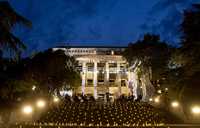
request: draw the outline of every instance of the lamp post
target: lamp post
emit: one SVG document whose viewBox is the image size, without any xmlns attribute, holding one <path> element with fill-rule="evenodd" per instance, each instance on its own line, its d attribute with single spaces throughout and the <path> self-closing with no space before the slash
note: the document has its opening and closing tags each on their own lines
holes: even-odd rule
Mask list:
<svg viewBox="0 0 200 128">
<path fill-rule="evenodd" d="M 24 105 L 26 106 L 22 107 L 22 113 L 26 116 L 25 119 L 26 120 L 31 121 L 32 120 L 33 112 L 33 107 L 30 105 Z"/>
<path fill-rule="evenodd" d="M 192 117 L 191 115 L 192 119 L 191 117 L 192 120 L 190 120 L 194 123 L 199 123 L 200 119 L 200 106 L 196 105 L 195 105 L 191 107 L 191 111 Z"/>
<path fill-rule="evenodd" d="M 38 100 L 36 104 L 38 108 L 44 108 L 46 104 L 47 103 L 43 100 Z"/>
<path fill-rule="evenodd" d="M 172 107 L 175 108 L 179 107 L 179 103 L 177 101 L 173 101 L 171 104 Z"/>
<path fill-rule="evenodd" d="M 159 103 L 160 101 L 159 97 L 157 97 L 154 99 L 155 103 Z"/>
<path fill-rule="evenodd" d="M 198 106 L 194 106 L 191 108 L 191 112 L 195 115 L 200 115 L 200 107 Z"/>
<path fill-rule="evenodd" d="M 32 106 L 28 105 L 27 105 L 22 108 L 22 112 L 27 115 L 31 114 L 33 111 L 33 110 Z"/>
</svg>

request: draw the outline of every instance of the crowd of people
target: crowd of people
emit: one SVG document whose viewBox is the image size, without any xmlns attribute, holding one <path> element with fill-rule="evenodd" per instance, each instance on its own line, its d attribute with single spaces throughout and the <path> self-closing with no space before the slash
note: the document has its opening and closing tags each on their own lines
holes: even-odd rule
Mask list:
<svg viewBox="0 0 200 128">
<path fill-rule="evenodd" d="M 85 96 L 81 95 L 74 95 L 71 97 L 67 95 L 66 95 L 64 99 L 66 102 L 89 102 L 98 101 L 103 102 L 101 101 L 105 102 L 120 101 L 133 101 L 140 102 L 142 99 L 142 95 L 139 95 L 136 99 L 132 94 L 131 96 L 127 96 L 123 95 L 123 94 L 116 98 L 112 100 L 112 98 L 111 98 L 109 93 L 106 93 L 103 99 L 102 98 L 98 98 L 96 101 L 92 95 L 83 95 Z"/>
<path fill-rule="evenodd" d="M 91 96 L 87 97 L 83 96 L 76 96 L 72 97 L 72 98 L 67 96 L 58 104 L 50 108 L 44 113 L 43 114 L 37 122 L 37 123 L 42 124 L 52 124 L 61 125 L 61 124 L 77 126 L 121 126 L 144 125 L 155 125 L 168 123 L 169 120 L 168 120 L 161 114 L 159 110 L 156 109 L 152 106 L 147 103 L 138 100 L 134 100 L 134 97 L 126 97 L 122 96 L 118 99 L 113 102 L 101 102 L 97 101 Z"/>
</svg>

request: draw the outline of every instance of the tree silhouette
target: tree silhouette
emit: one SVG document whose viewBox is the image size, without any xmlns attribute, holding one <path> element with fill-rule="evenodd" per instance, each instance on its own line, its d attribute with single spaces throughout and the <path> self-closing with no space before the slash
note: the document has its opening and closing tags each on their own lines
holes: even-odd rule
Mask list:
<svg viewBox="0 0 200 128">
<path fill-rule="evenodd" d="M 20 23 L 18 24 L 22 24 L 26 26 L 31 27 L 31 22 L 20 15 L 16 12 L 15 11 L 10 5 L 7 1 L 1 1 L 0 4 L 0 49 L 1 51 L 5 50 L 5 49 L 10 51 L 14 51 L 14 53 L 20 54 L 21 51 L 26 48 L 23 42 L 17 37 L 11 33 L 11 29 L 13 28 L 15 24 Z"/>
<path fill-rule="evenodd" d="M 56 90 L 58 90 L 65 85 L 65 86 L 69 86 L 71 88 L 75 87 L 80 85 L 80 77 L 79 73 L 76 69 L 77 61 L 72 57 L 65 55 L 64 51 L 61 50 L 53 51 L 50 49 L 44 52 L 41 52 L 37 54 L 33 57 L 27 65 L 26 71 L 24 73 L 24 79 L 29 80 L 31 79 L 37 82 L 40 89 L 44 92 L 53 92 Z"/>
<path fill-rule="evenodd" d="M 17 13 L 10 5 L 7 1 L 0 1 L 0 84 L 0 109 L 0 113 L 3 118 L 4 123 L 7 124 L 8 121 L 12 110 L 17 104 L 17 99 L 19 95 L 24 94 L 28 88 L 27 83 L 24 82 L 20 80 L 20 74 L 22 73 L 24 65 L 20 62 L 13 61 L 8 59 L 2 58 L 4 52 L 8 52 L 12 53 L 16 57 L 20 57 L 21 51 L 25 49 L 26 48 L 23 42 L 11 32 L 12 28 L 17 24 L 21 24 L 26 26 L 31 27 L 31 22 L 26 19 Z"/>
<path fill-rule="evenodd" d="M 146 33 L 148 34 L 145 34 L 143 39 L 130 44 L 129 45 L 127 49 L 125 50 L 124 55 L 130 64 L 134 62 L 137 59 L 141 60 L 143 65 L 149 67 L 147 66 L 151 66 L 154 73 L 152 74 L 154 75 L 153 79 L 160 79 L 158 78 L 162 76 L 161 75 L 165 70 L 167 67 L 168 59 L 169 61 L 171 47 L 170 47 L 165 43 L 161 41 L 159 36 L 157 35 L 153 35 Z"/>
<path fill-rule="evenodd" d="M 143 101 L 144 100 L 148 101 L 147 100 L 154 95 L 155 87 L 157 86 L 153 86 L 154 81 L 156 81 L 161 79 L 165 76 L 163 74 L 165 73 L 167 69 L 167 65 L 170 55 L 170 47 L 165 43 L 161 41 L 158 35 L 146 34 L 145 34 L 143 39 L 135 42 L 136 43 L 129 44 L 128 48 L 124 51 L 124 57 L 126 58 L 130 65 L 130 67 L 135 67 L 133 71 L 138 75 L 132 77 L 131 79 L 134 81 L 139 81 L 134 83 L 134 85 L 141 86 L 142 86 Z M 139 62 L 138 64 L 136 63 Z"/>
<path fill-rule="evenodd" d="M 182 44 L 181 48 L 180 49 L 180 53 L 184 62 L 182 67 L 181 68 L 181 72 L 179 73 L 181 77 L 179 79 L 181 87 L 179 94 L 180 98 L 184 104 L 184 110 L 189 113 L 188 109 L 192 103 L 199 103 L 200 91 L 199 92 L 200 86 L 199 87 L 200 81 L 199 79 L 200 75 L 200 27 L 200 4 L 194 4 L 192 9 L 184 11 L 184 17 L 183 21 L 181 25 L 181 30 L 183 31 Z"/>
<path fill-rule="evenodd" d="M 184 56 L 184 57 L 187 61 L 187 67 L 190 67 L 190 65 L 194 65 L 199 60 L 200 56 L 199 52 L 200 48 L 200 14 L 200 4 L 194 4 L 193 7 L 193 9 L 184 11 L 184 17 L 183 21 L 181 25 L 181 30 L 183 31 L 182 44 L 181 51 Z"/>
<path fill-rule="evenodd" d="M 199 37 L 200 33 L 200 4 L 194 4 L 192 10 L 185 10 L 184 13 L 184 19 L 181 25 L 181 29 L 183 32 L 182 43 L 183 41 L 183 47 L 190 47 L 188 46 L 193 45 L 197 43 L 200 44 L 200 35 Z"/>
</svg>

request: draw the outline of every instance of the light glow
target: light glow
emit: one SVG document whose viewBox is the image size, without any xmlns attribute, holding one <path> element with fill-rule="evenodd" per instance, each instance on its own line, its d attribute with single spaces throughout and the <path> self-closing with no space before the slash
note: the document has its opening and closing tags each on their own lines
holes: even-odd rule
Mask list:
<svg viewBox="0 0 200 128">
<path fill-rule="evenodd" d="M 179 103 L 176 101 L 175 101 L 171 103 L 171 106 L 175 108 L 179 106 Z"/>
<path fill-rule="evenodd" d="M 37 103 L 37 107 L 42 108 L 44 108 L 46 104 L 44 100 L 38 100 Z"/>
<path fill-rule="evenodd" d="M 163 92 L 160 90 L 156 91 L 160 94 Z"/>
<path fill-rule="evenodd" d="M 59 98 L 58 97 L 54 97 L 53 100 L 53 102 L 59 102 Z"/>
<path fill-rule="evenodd" d="M 67 95 L 72 97 L 73 92 L 71 91 L 73 90 L 64 90 L 60 91 L 60 93 L 61 96 L 66 96 Z"/>
<path fill-rule="evenodd" d="M 150 102 L 154 100 L 152 99 L 151 97 L 149 100 Z"/>
<path fill-rule="evenodd" d="M 35 91 L 36 87 L 37 86 L 33 85 L 32 90 Z"/>
<path fill-rule="evenodd" d="M 193 107 L 192 108 L 192 113 L 196 114 L 200 114 L 200 107 L 199 106 L 195 106 Z"/>
<path fill-rule="evenodd" d="M 25 114 L 31 114 L 33 112 L 33 108 L 29 105 L 27 105 L 22 108 L 22 112 Z"/>
<path fill-rule="evenodd" d="M 157 103 L 159 103 L 160 102 L 159 97 L 157 97 L 153 100 Z"/>
</svg>

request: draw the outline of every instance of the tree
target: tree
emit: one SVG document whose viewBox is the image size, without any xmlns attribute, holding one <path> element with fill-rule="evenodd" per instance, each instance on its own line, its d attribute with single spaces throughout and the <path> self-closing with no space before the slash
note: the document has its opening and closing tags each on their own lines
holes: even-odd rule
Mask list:
<svg viewBox="0 0 200 128">
<path fill-rule="evenodd" d="M 14 10 L 7 1 L 1 1 L 0 4 L 0 51 L 4 50 L 5 49 L 13 51 L 18 55 L 20 54 L 22 50 L 26 48 L 24 44 L 21 40 L 11 33 L 11 29 L 13 28 L 15 24 L 19 23 L 29 27 L 31 27 L 31 22 L 20 15 L 14 11 Z"/>
<path fill-rule="evenodd" d="M 16 107 L 17 103 L 18 96 L 22 94 L 27 91 L 27 87 L 21 79 L 20 81 L 20 74 L 22 70 L 20 69 L 24 66 L 19 62 L 3 58 L 3 53 L 6 51 L 13 53 L 16 55 L 17 59 L 20 57 L 21 51 L 25 49 L 25 47 L 24 43 L 11 32 L 11 30 L 17 23 L 22 24 L 26 26 L 31 27 L 31 22 L 26 19 L 20 15 L 16 12 L 14 10 L 7 1 L 0 1 L 0 95 L 0 109 L 1 115 L 3 114 L 4 123 L 7 124 L 9 120 L 10 115 L 13 108 Z"/>
<path fill-rule="evenodd" d="M 23 60 L 17 62 L 13 60 L 7 59 L 3 58 L 5 59 L 0 59 L 0 95 L 0 114 L 3 118 L 4 123 L 7 124 L 9 120 L 11 112 L 18 107 L 20 101 L 21 101 L 32 91 L 31 88 L 31 84 L 28 83 L 21 78 L 22 73 L 23 73 L 25 61 L 21 61 Z"/>
<path fill-rule="evenodd" d="M 183 64 L 181 68 L 182 71 L 180 73 L 181 76 L 179 81 L 180 81 L 181 88 L 179 93 L 180 99 L 184 105 L 184 109 L 187 113 L 188 112 L 190 105 L 194 103 L 200 103 L 199 99 L 200 95 L 200 90 L 199 92 L 200 86 L 199 87 L 200 81 L 199 79 L 200 75 L 200 27 L 200 4 L 193 4 L 193 9 L 187 10 L 184 11 L 184 17 L 183 21 L 181 25 L 181 30 L 183 31 L 182 44 L 182 45 L 179 52 L 182 57 L 184 63 Z"/>
<path fill-rule="evenodd" d="M 200 4 L 193 4 L 193 9 L 189 10 L 185 10 L 184 13 L 184 19 L 181 25 L 181 29 L 183 33 L 182 42 L 183 47 L 188 47 L 192 45 L 195 45 L 197 42 L 199 45 L 200 39 L 200 25 L 199 27 L 200 21 Z"/>
<path fill-rule="evenodd" d="M 129 45 L 127 49 L 125 50 L 124 55 L 127 60 L 131 66 L 132 67 L 134 67 L 134 69 L 137 73 L 137 79 L 141 81 L 142 88 L 143 92 L 143 96 L 144 94 L 146 95 L 145 100 L 148 100 L 152 95 L 151 91 L 153 92 L 154 88 L 153 90 L 152 81 L 153 81 L 161 79 L 164 72 L 166 72 L 167 67 L 167 63 L 169 59 L 170 53 L 170 47 L 165 43 L 161 41 L 160 40 L 159 36 L 156 35 L 146 34 L 143 39 L 136 42 L 137 43 L 129 44 Z M 136 82 L 137 85 L 140 82 Z"/>
<path fill-rule="evenodd" d="M 185 64 L 187 65 L 186 67 L 188 68 L 193 66 L 197 64 L 199 64 L 200 52 L 199 54 L 200 46 L 200 24 L 200 4 L 194 4 L 193 7 L 193 9 L 189 10 L 185 10 L 184 13 L 184 17 L 183 21 L 181 25 L 181 30 L 183 31 L 182 44 L 181 49 L 181 53 L 184 58 L 186 62 Z M 198 65 L 196 68 L 198 67 L 198 69 L 199 69 Z M 194 69 L 189 69 L 192 70 Z M 193 72 L 195 72 L 194 70 Z"/>
<path fill-rule="evenodd" d="M 18 106 L 21 102 L 36 98 L 43 96 L 47 97 L 53 93 L 58 92 L 61 87 L 66 86 L 69 88 L 74 88 L 80 85 L 80 78 L 79 73 L 76 69 L 77 61 L 72 57 L 65 55 L 64 51 L 59 50 L 57 51 L 48 50 L 44 52 L 40 52 L 31 58 L 25 58 L 18 61 L 7 59 L 0 59 L 0 95 L 0 113 L 4 118 L 4 122 L 8 122 L 11 114 L 12 110 Z M 36 86 L 36 90 L 32 91 L 32 86 Z"/>
<path fill-rule="evenodd" d="M 50 92 L 58 91 L 61 87 L 66 86 L 70 87 L 72 88 L 80 85 L 80 78 L 79 73 L 76 69 L 77 62 L 74 58 L 67 55 L 61 50 L 53 51 L 50 49 L 44 52 L 41 52 L 35 55 L 30 61 L 25 72 L 24 73 L 24 79 L 29 80 L 31 79 L 37 82 L 38 83 L 38 87 L 44 92 L 46 92 L 46 94 Z"/>
<path fill-rule="evenodd" d="M 145 34 L 143 40 L 136 41 L 135 43 L 129 44 L 129 45 L 126 51 L 125 49 L 124 55 L 130 64 L 132 64 L 134 63 L 136 59 L 138 59 L 142 61 L 142 65 L 147 66 L 151 66 L 152 69 L 154 73 L 151 75 L 153 75 L 152 78 L 154 80 L 161 79 L 163 73 L 166 71 L 167 67 L 168 61 L 170 57 L 172 47 L 169 46 L 165 43 L 159 40 L 161 39 L 157 35 Z"/>
</svg>

